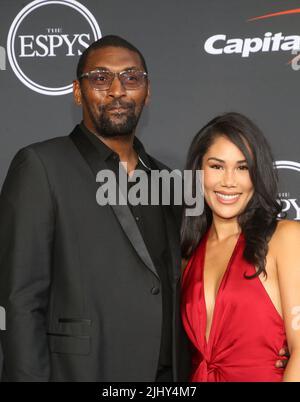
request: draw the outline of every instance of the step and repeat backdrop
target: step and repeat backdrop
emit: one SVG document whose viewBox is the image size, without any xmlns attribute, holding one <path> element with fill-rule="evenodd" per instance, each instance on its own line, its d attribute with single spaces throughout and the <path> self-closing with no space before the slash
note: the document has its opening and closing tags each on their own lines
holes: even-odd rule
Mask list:
<svg viewBox="0 0 300 402">
<path fill-rule="evenodd" d="M 300 108 L 299 96 L 300 80 L 300 1 L 282 0 L 165 0 L 161 1 L 135 0 L 37 0 L 33 1 L 15 0 L 0 0 L 0 108 L 1 112 L 0 149 L 0 188 L 6 175 L 10 161 L 18 149 L 31 143 L 69 134 L 73 128 L 81 119 L 81 111 L 73 104 L 72 85 L 79 56 L 90 43 L 106 34 L 121 35 L 139 48 L 145 56 L 148 66 L 151 84 L 151 102 L 144 112 L 139 125 L 138 135 L 149 152 L 173 168 L 183 168 L 187 150 L 194 135 L 208 120 L 221 113 L 231 111 L 244 113 L 251 118 L 261 127 L 271 144 L 279 171 L 280 181 L 280 193 L 278 194 L 290 219 L 300 220 L 300 130 L 299 126 Z"/>
<path fill-rule="evenodd" d="M 242 112 L 254 120 L 263 130 L 272 145 L 280 176 L 280 198 L 290 219 L 300 219 L 300 144 L 299 125 L 300 107 L 299 103 L 300 67 L 300 1 L 242 0 L 165 0 L 161 2 L 142 0 L 55 0 L 37 0 L 33 1 L 15 0 L 0 0 L 0 96 L 1 118 L 0 153 L 0 187 L 3 182 L 11 159 L 18 149 L 30 143 L 68 134 L 81 118 L 81 112 L 72 101 L 72 84 L 78 59 L 81 53 L 90 43 L 104 35 L 113 33 L 125 37 L 141 50 L 147 60 L 151 82 L 151 103 L 144 112 L 139 126 L 138 135 L 151 153 L 173 168 L 183 168 L 187 150 L 192 137 L 207 121 L 216 115 L 228 111 Z"/>
</svg>

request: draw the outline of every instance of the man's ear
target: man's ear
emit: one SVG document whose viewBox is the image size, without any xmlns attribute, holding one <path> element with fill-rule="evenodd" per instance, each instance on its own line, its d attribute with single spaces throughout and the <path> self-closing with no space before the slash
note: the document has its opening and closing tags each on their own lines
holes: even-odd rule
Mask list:
<svg viewBox="0 0 300 402">
<path fill-rule="evenodd" d="M 145 101 L 145 105 L 148 105 L 150 101 L 150 82 L 148 79 L 147 92 L 147 93 Z"/>
<path fill-rule="evenodd" d="M 82 104 L 82 97 L 80 83 L 78 80 L 74 80 L 73 83 L 73 97 L 75 102 L 78 106 Z"/>
</svg>

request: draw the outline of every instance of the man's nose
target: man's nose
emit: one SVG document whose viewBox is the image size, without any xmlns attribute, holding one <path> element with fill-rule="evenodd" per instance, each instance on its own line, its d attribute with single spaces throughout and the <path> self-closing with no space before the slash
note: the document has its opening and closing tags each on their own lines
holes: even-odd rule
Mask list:
<svg viewBox="0 0 300 402">
<path fill-rule="evenodd" d="M 126 91 L 119 78 L 117 75 L 115 75 L 113 80 L 108 91 L 108 95 L 112 97 L 116 97 L 117 98 L 126 95 Z"/>
</svg>

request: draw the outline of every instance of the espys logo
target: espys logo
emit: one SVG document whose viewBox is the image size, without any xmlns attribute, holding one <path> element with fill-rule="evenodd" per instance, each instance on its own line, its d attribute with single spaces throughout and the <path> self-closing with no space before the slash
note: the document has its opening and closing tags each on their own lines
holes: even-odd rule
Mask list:
<svg viewBox="0 0 300 402">
<path fill-rule="evenodd" d="M 278 170 L 280 182 L 280 189 L 279 198 L 282 204 L 283 208 L 282 212 L 288 214 L 288 219 L 300 220 L 300 200 L 299 196 L 300 182 L 300 163 L 291 161 L 276 161 L 275 164 Z M 294 193 L 297 192 L 297 194 Z"/>
<path fill-rule="evenodd" d="M 80 56 L 90 43 L 101 38 L 101 32 L 97 22 L 89 10 L 76 0 L 35 0 L 23 8 L 15 18 L 9 30 L 7 42 L 7 56 L 12 69 L 20 81 L 30 89 L 44 95 L 63 95 L 72 92 L 72 79 L 75 74 L 74 61 L 73 57 Z"/>
<path fill-rule="evenodd" d="M 213 55 L 232 54 L 239 54 L 245 58 L 250 56 L 251 54 L 259 52 L 274 52 L 283 51 L 296 52 L 300 50 L 300 35 L 292 35 L 284 36 L 282 32 L 273 34 L 272 32 L 266 32 L 263 37 L 233 38 L 228 38 L 226 34 L 219 34 L 209 37 L 204 44 L 204 48 L 206 52 Z M 280 16 L 300 13 L 300 8 L 288 10 L 264 15 L 248 19 L 248 22 L 257 21 Z"/>
</svg>

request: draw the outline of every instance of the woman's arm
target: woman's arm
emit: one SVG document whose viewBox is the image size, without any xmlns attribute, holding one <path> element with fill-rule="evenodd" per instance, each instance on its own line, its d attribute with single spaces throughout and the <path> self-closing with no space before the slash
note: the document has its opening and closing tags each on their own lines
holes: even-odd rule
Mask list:
<svg viewBox="0 0 300 402">
<path fill-rule="evenodd" d="M 276 257 L 282 306 L 283 310 L 283 315 L 290 354 L 290 358 L 285 370 L 283 381 L 288 382 L 300 382 L 300 223 L 292 221 L 281 221 L 278 225 L 275 235 L 276 235 L 277 250 Z"/>
</svg>

